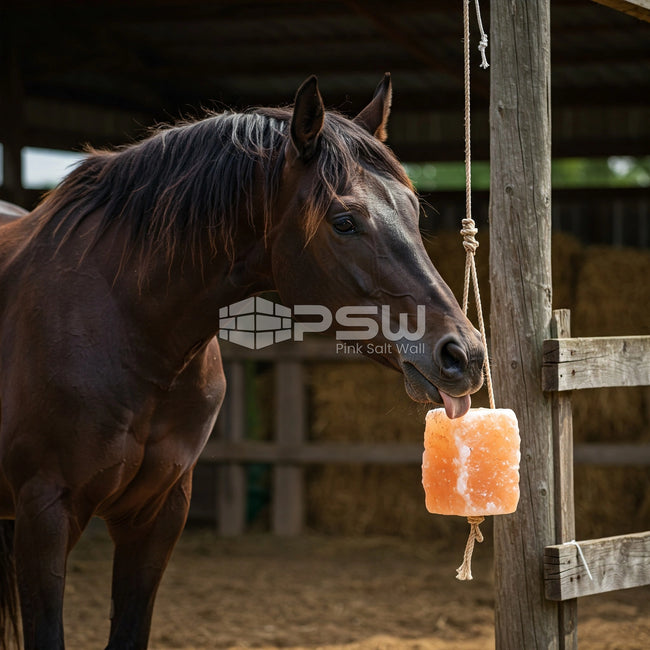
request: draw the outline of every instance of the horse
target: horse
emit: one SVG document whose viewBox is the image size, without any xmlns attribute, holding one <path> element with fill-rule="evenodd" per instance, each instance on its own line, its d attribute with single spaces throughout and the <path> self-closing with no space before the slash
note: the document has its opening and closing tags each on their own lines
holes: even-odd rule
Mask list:
<svg viewBox="0 0 650 650">
<path fill-rule="evenodd" d="M 406 173 L 385 143 L 393 89 L 387 73 L 369 103 L 354 119 L 326 109 L 314 75 L 301 84 L 290 107 L 227 111 L 157 129 L 142 140 L 113 150 L 93 150 L 31 213 L 0 225 L 0 517 L 2 637 L 5 646 L 20 633 L 26 650 L 64 649 L 62 612 L 67 556 L 93 515 L 104 519 L 114 545 L 110 631 L 107 649 L 146 649 L 156 593 L 173 548 L 185 525 L 190 501 L 193 469 L 212 430 L 226 389 L 217 337 L 220 308 L 263 292 L 276 291 L 283 305 L 320 304 L 333 311 L 352 305 L 364 306 L 378 323 L 380 306 L 389 305 L 393 327 L 402 315 L 424 310 L 426 328 L 417 346 L 385 346 L 379 360 L 402 372 L 406 392 L 414 401 L 444 405 L 450 418 L 464 414 L 483 380 L 484 355 L 481 340 L 427 255 L 419 231 L 419 201 Z M 381 330 L 376 340 L 392 344 Z"/>
</svg>

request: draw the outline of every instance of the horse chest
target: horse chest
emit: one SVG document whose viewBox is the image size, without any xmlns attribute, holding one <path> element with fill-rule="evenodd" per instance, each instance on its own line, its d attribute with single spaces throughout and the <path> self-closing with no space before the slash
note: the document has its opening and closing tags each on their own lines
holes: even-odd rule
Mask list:
<svg viewBox="0 0 650 650">
<path fill-rule="evenodd" d="M 111 463 L 99 469 L 87 487 L 86 496 L 96 504 L 96 514 L 110 518 L 139 518 L 142 512 L 153 510 L 162 496 L 193 468 L 210 433 L 210 427 L 169 427 L 167 421 L 163 427 L 154 414 L 153 420 L 149 417 L 125 434 L 127 439 L 120 445 L 114 446 L 115 454 Z M 144 433 L 140 426 L 147 426 L 148 432 Z"/>
<path fill-rule="evenodd" d="M 113 469 L 116 483 L 97 510 L 101 513 L 130 512 L 145 501 L 154 502 L 193 468 L 211 432 L 225 392 L 225 382 L 220 364 L 206 374 L 190 370 L 171 390 L 163 392 L 151 401 L 142 404 L 141 410 L 135 412 L 132 423 L 125 434 L 126 438 L 121 448 L 125 453 L 121 459 L 122 469 Z"/>
</svg>

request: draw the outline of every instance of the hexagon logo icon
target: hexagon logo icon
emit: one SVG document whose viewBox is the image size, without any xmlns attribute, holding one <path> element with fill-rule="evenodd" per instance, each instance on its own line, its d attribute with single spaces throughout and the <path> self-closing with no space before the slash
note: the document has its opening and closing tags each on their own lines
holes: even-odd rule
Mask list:
<svg viewBox="0 0 650 650">
<path fill-rule="evenodd" d="M 251 297 L 219 309 L 219 338 L 242 346 L 251 349 L 260 349 L 279 342 L 289 340 L 292 336 L 292 330 L 291 309 L 260 297 Z"/>
</svg>

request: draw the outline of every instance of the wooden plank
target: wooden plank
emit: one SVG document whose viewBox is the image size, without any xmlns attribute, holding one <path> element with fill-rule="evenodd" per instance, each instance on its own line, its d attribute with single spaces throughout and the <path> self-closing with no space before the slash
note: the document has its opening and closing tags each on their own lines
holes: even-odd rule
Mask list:
<svg viewBox="0 0 650 650">
<path fill-rule="evenodd" d="M 572 409 L 570 394 L 554 393 L 552 397 L 553 427 L 554 433 L 554 466 L 556 506 L 556 542 L 561 543 L 575 538 L 575 527 L 573 461 L 573 442 Z M 566 338 L 570 337 L 570 310 L 554 310 L 551 325 L 551 336 Z"/>
<path fill-rule="evenodd" d="M 387 443 L 371 444 L 329 443 L 312 443 L 300 445 L 279 445 L 273 442 L 262 442 L 248 441 L 234 442 L 212 438 L 207 444 L 200 458 L 201 463 L 259 463 L 274 464 L 279 463 L 305 465 L 314 464 L 350 464 L 417 465 L 421 464 L 422 444 Z M 606 466 L 650 466 L 650 444 L 612 444 L 589 443 L 574 446 L 574 464 L 584 464 Z"/>
<path fill-rule="evenodd" d="M 631 336 L 627 337 L 559 338 L 544 341 L 544 362 L 542 370 L 542 389 L 546 391 L 558 391 L 604 387 L 650 385 L 650 336 Z"/>
<path fill-rule="evenodd" d="M 591 0 L 594 2 L 606 6 L 644 21 L 650 22 L 650 0 Z"/>
<path fill-rule="evenodd" d="M 137 112 L 133 110 L 121 110 L 115 107 L 97 106 L 73 101 L 31 96 L 25 98 L 24 109 L 24 145 L 78 151 L 89 141 L 96 147 L 120 145 L 146 135 L 146 128 L 152 124 L 152 112 Z"/>
<path fill-rule="evenodd" d="M 265 348 L 254 350 L 219 340 L 223 360 L 248 360 L 277 362 L 294 360 L 317 361 L 350 361 L 369 360 L 366 356 L 350 351 L 350 346 L 346 349 L 341 348 L 342 342 L 324 337 L 319 337 L 298 342 L 289 341 L 272 345 Z"/>
<path fill-rule="evenodd" d="M 440 57 L 432 55 L 426 47 L 422 47 L 417 37 L 394 19 L 392 15 L 385 15 L 377 5 L 360 2 L 354 0 L 346 0 L 345 4 L 373 25 L 381 35 L 383 39 L 394 42 L 436 75 L 445 75 L 455 80 L 458 73 L 456 68 L 448 65 Z M 488 97 L 488 89 L 485 80 L 477 79 L 473 89 L 476 95 Z"/>
<path fill-rule="evenodd" d="M 232 459 L 219 467 L 217 478 L 217 517 L 219 534 L 223 536 L 234 536 L 242 534 L 245 528 L 246 504 L 246 469 Z M 226 396 L 219 419 L 218 430 L 220 431 L 222 443 L 239 444 L 245 439 L 245 369 L 242 361 L 234 361 L 223 364 L 228 384 Z"/>
<path fill-rule="evenodd" d="M 262 442 L 248 441 L 234 442 L 212 438 L 207 444 L 199 461 L 205 463 L 259 463 L 274 464 L 279 463 L 303 465 L 316 464 L 350 464 L 417 465 L 421 464 L 422 444 L 388 443 L 370 444 L 328 443 L 312 443 L 300 445 L 279 445 L 274 442 Z M 574 464 L 585 464 L 605 466 L 650 466 L 650 444 L 611 444 L 589 443 L 574 446 Z"/>
<path fill-rule="evenodd" d="M 574 462 L 577 464 L 584 464 L 606 466 L 641 466 L 650 467 L 650 444 L 616 444 L 590 443 L 586 444 L 576 445 L 574 451 Z"/>
<path fill-rule="evenodd" d="M 22 185 L 22 157 L 24 113 L 24 92 L 17 38 L 10 17 L 3 15 L 0 21 L 0 59 L 3 69 L 0 75 L 0 141 L 3 146 L 2 161 L 3 181 L 0 187 L 0 198 L 22 206 L 25 204 Z"/>
<path fill-rule="evenodd" d="M 571 393 L 554 392 L 551 397 L 553 425 L 554 453 L 554 479 L 556 544 L 575 539 L 575 522 L 573 456 L 574 450 Z M 578 602 L 574 597 L 558 604 L 559 624 L 559 650 L 577 650 Z M 551 322 L 551 336 L 558 338 L 570 338 L 570 310 L 554 310 Z"/>
<path fill-rule="evenodd" d="M 264 442 L 244 441 L 237 443 L 220 440 L 210 440 L 206 446 L 200 460 L 204 463 L 220 463 L 224 462 L 282 464 L 299 465 L 322 464 L 371 464 L 394 465 L 421 465 L 423 444 L 384 443 L 380 444 L 316 443 L 290 445 Z"/>
<path fill-rule="evenodd" d="M 551 400 L 540 391 L 543 340 L 549 338 L 551 314 L 551 259 L 550 0 L 529 0 L 525 2 L 490 1 L 490 71 L 491 87 L 490 110 L 490 265 L 492 354 L 497 406 L 512 408 L 518 416 L 521 438 L 521 497 L 516 514 L 495 517 L 495 629 L 497 650 L 558 648 L 559 618 L 557 606 L 544 598 L 542 557 L 544 546 L 556 543 L 553 482 L 553 445 Z"/>
<path fill-rule="evenodd" d="M 544 551 L 545 594 L 549 600 L 562 601 L 579 597 L 650 584 L 650 531 L 639 533 L 578 542 L 584 561 L 576 544 L 564 544 L 549 546 Z"/>
<path fill-rule="evenodd" d="M 300 445 L 304 442 L 306 429 L 306 410 L 303 380 L 303 370 L 301 362 L 296 360 L 283 360 L 275 364 L 275 439 L 280 446 Z M 273 472 L 272 523 L 273 532 L 278 535 L 297 535 L 301 533 L 304 519 L 303 469 L 293 464 L 282 462 L 276 465 Z"/>
</svg>

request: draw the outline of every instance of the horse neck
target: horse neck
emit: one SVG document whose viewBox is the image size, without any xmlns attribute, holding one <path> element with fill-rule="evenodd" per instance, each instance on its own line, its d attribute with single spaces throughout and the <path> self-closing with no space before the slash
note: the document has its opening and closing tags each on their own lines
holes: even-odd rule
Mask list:
<svg viewBox="0 0 650 650">
<path fill-rule="evenodd" d="M 270 266 L 264 236 L 255 232 L 243 219 L 245 227 L 236 232 L 232 243 L 233 251 L 226 251 L 225 241 L 216 252 L 210 249 L 175 256 L 170 260 L 164 252 L 150 257 L 145 265 L 135 256 L 116 267 L 113 255 L 109 267 L 113 278 L 113 294 L 120 303 L 120 310 L 130 322 L 138 347 L 149 350 L 160 366 L 159 373 L 176 375 L 218 331 L 220 308 L 260 292 L 273 289 Z"/>
</svg>

